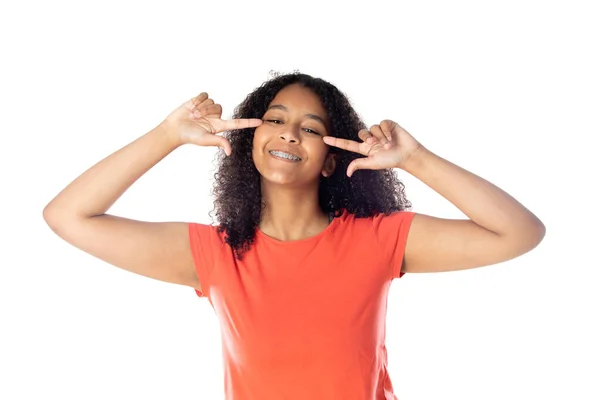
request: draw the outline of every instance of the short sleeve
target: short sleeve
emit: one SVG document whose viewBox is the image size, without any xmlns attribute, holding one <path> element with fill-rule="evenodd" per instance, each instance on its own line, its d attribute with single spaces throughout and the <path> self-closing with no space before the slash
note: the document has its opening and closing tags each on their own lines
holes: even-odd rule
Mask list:
<svg viewBox="0 0 600 400">
<path fill-rule="evenodd" d="M 373 218 L 373 225 L 376 238 L 380 244 L 385 260 L 391 264 L 391 279 L 397 278 L 401 278 L 404 274 L 401 270 L 408 235 L 413 218 L 416 213 L 407 211 L 396 211 L 387 216 L 382 213 Z"/>
<path fill-rule="evenodd" d="M 209 297 L 211 282 L 211 275 L 217 260 L 214 259 L 215 249 L 219 248 L 221 244 L 220 237 L 214 226 L 196 223 L 188 223 L 189 240 L 195 268 L 202 292 L 195 289 L 196 294 L 200 297 Z"/>
</svg>

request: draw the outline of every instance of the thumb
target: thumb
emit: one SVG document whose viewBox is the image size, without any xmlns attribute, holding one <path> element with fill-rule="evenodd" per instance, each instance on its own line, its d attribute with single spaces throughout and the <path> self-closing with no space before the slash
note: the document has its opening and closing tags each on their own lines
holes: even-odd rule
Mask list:
<svg viewBox="0 0 600 400">
<path fill-rule="evenodd" d="M 370 159 L 366 157 L 362 157 L 364 158 L 358 158 L 354 160 L 348 165 L 347 172 L 347 177 L 351 177 L 353 173 L 357 170 L 362 169 L 375 169 Z"/>
<path fill-rule="evenodd" d="M 230 143 L 225 137 L 211 134 L 206 134 L 208 135 L 203 135 L 202 140 L 202 144 L 197 143 L 202 146 L 212 146 L 219 147 L 224 150 L 228 157 L 230 156 L 232 151 Z"/>
</svg>

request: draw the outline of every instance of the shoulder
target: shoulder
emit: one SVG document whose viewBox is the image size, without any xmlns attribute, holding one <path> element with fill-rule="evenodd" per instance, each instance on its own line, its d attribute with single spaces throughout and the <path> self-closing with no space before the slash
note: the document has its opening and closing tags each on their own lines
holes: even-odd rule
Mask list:
<svg viewBox="0 0 600 400">
<path fill-rule="evenodd" d="M 221 230 L 219 225 L 206 224 L 202 223 L 194 222 L 188 222 L 188 231 L 191 243 L 196 244 L 209 243 L 213 245 L 216 244 L 225 244 L 225 236 L 226 234 L 224 230 Z"/>
<path fill-rule="evenodd" d="M 361 217 L 349 212 L 344 209 L 339 217 L 341 225 L 354 228 L 362 232 L 375 234 L 377 236 L 385 236 L 392 233 L 401 231 L 408 231 L 416 213 L 411 211 L 404 210 L 387 213 L 377 213 L 370 216 Z"/>
<path fill-rule="evenodd" d="M 379 212 L 369 216 L 362 217 L 343 209 L 340 216 L 338 217 L 343 222 L 367 226 L 373 225 L 401 223 L 412 219 L 416 213 L 411 211 L 405 210 L 394 211 L 389 213 Z"/>
</svg>

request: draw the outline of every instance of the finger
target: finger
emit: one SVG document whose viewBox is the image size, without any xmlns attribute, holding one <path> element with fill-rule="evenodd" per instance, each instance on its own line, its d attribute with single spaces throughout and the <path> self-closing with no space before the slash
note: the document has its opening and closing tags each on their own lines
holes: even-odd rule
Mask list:
<svg viewBox="0 0 600 400">
<path fill-rule="evenodd" d="M 202 101 L 202 102 L 198 104 L 197 108 L 201 108 L 210 105 L 215 104 L 213 99 L 209 98 L 206 99 Z"/>
<path fill-rule="evenodd" d="M 231 146 L 229 142 L 226 138 L 222 136 L 213 135 L 209 135 L 203 138 L 202 146 L 214 146 L 223 149 L 228 156 L 231 155 Z"/>
<path fill-rule="evenodd" d="M 208 98 L 208 94 L 205 92 L 203 92 L 198 95 L 192 98 L 184 103 L 183 106 L 187 109 L 188 109 L 192 114 L 195 109 L 198 104 L 199 104 L 207 98 Z"/>
<path fill-rule="evenodd" d="M 366 142 L 368 138 L 372 138 L 372 134 L 366 129 L 361 129 L 358 134 L 359 138 L 364 142 Z"/>
<path fill-rule="evenodd" d="M 206 118 L 215 118 L 220 119 L 222 112 L 222 107 L 217 104 L 212 104 L 205 107 L 195 109 L 191 112 L 191 116 L 193 119 Z"/>
<path fill-rule="evenodd" d="M 192 99 L 192 102 L 194 106 L 195 106 L 201 103 L 208 98 L 208 94 L 206 92 L 202 92 L 197 96 Z"/>
<path fill-rule="evenodd" d="M 195 111 L 194 115 L 199 117 L 216 118 L 220 118 L 220 117 L 222 113 L 222 109 L 221 105 L 217 104 L 211 104 L 207 106 Z"/>
<path fill-rule="evenodd" d="M 221 136 L 216 136 L 214 137 L 218 137 L 224 140 L 219 141 L 221 142 L 219 146 L 225 152 L 227 156 L 230 156 L 232 152 L 231 146 L 229 141 L 225 138 Z"/>
<path fill-rule="evenodd" d="M 338 138 L 331 136 L 324 136 L 323 139 L 325 143 L 331 146 L 337 147 L 345 150 L 350 151 L 364 155 L 366 150 L 362 145 L 362 144 L 352 140 Z"/>
<path fill-rule="evenodd" d="M 347 177 L 351 177 L 353 173 L 357 170 L 362 169 L 377 169 L 377 167 L 372 163 L 374 162 L 370 159 L 365 157 L 366 158 L 358 158 L 352 161 L 349 165 L 347 169 Z"/>
<path fill-rule="evenodd" d="M 380 124 L 382 131 L 389 141 L 392 141 L 393 136 L 392 134 L 393 130 L 399 125 L 397 123 L 391 120 L 383 120 Z"/>
<path fill-rule="evenodd" d="M 215 126 L 219 132 L 227 130 L 236 130 L 249 128 L 256 127 L 262 124 L 263 121 L 260 119 L 232 119 L 228 120 L 220 120 L 219 127 Z"/>
<path fill-rule="evenodd" d="M 384 134 L 380 126 L 381 125 L 373 125 L 370 129 L 371 134 L 376 138 L 383 144 L 386 144 L 389 140 Z"/>
</svg>

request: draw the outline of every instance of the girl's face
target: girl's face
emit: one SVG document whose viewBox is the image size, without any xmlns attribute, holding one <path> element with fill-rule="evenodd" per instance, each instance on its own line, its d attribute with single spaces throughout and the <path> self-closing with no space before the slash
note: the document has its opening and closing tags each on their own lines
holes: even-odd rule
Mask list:
<svg viewBox="0 0 600 400">
<path fill-rule="evenodd" d="M 322 138 L 328 135 L 328 116 L 322 105 L 319 97 L 311 90 L 298 84 L 292 84 L 280 90 L 270 104 L 262 119 L 264 123 L 256 128 L 254 133 L 252 155 L 256 167 L 263 179 L 273 183 L 282 184 L 306 184 L 317 180 L 320 174 L 327 176 L 333 173 L 335 162 L 332 155 L 328 155 L 329 150 Z"/>
</svg>

